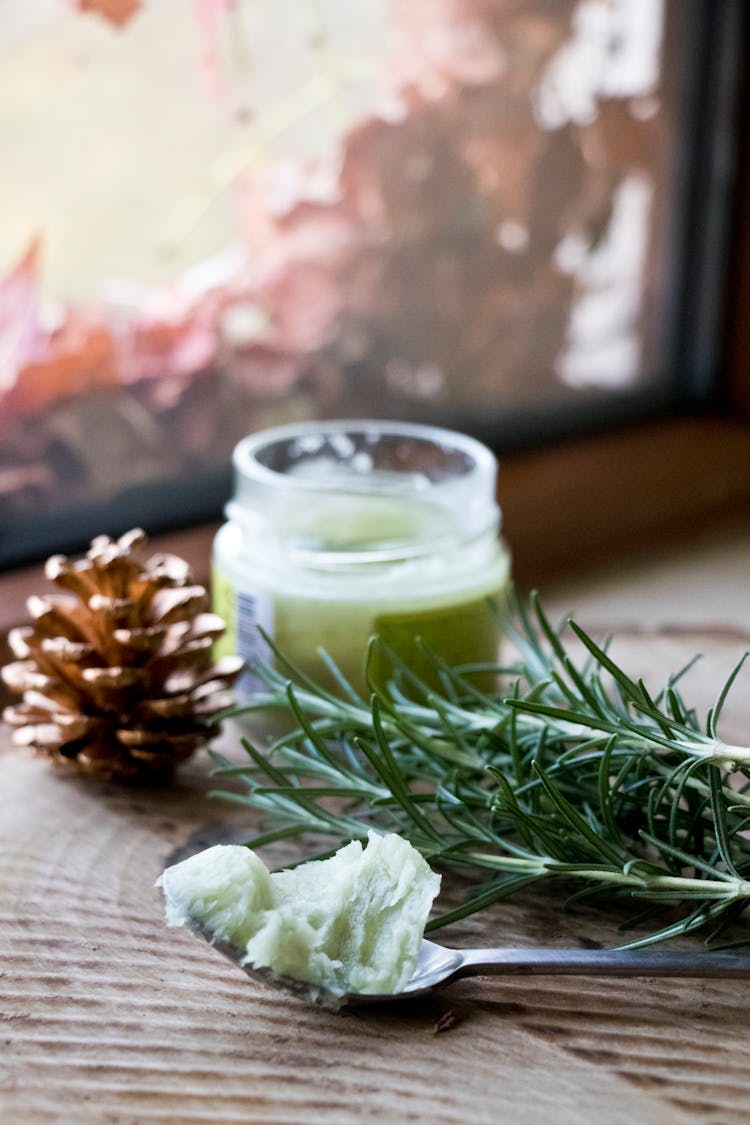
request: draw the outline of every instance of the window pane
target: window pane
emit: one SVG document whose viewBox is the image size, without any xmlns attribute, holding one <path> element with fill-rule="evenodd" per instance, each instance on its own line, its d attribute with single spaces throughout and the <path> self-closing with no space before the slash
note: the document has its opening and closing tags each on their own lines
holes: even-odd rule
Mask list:
<svg viewBox="0 0 750 1125">
<path fill-rule="evenodd" d="M 658 0 L 208 0 L 82 0 L 65 8 L 56 0 L 0 1 L 0 259 L 7 272 L 0 284 L 0 558 L 20 558 L 51 536 L 82 538 L 108 521 L 186 517 L 220 496 L 231 448 L 243 434 L 268 424 L 314 416 L 383 415 L 442 422 L 490 436 L 511 425 L 542 426 L 553 412 L 561 424 L 633 400 L 661 403 L 673 390 L 673 314 L 681 283 L 685 162 L 696 56 L 685 30 L 693 3 Z"/>
</svg>

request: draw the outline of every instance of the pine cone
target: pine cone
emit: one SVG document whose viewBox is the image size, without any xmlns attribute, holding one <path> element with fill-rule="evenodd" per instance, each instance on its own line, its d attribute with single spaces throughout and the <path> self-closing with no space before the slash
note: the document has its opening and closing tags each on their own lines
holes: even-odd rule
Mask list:
<svg viewBox="0 0 750 1125">
<path fill-rule="evenodd" d="M 9 641 L 16 660 L 1 671 L 11 690 L 23 694 L 22 703 L 5 709 L 3 718 L 14 728 L 13 739 L 17 745 L 33 747 L 56 761 L 104 779 L 135 780 L 162 778 L 218 730 L 208 720 L 233 702 L 230 688 L 243 666 L 238 656 L 212 661 L 212 644 L 224 631 L 224 621 L 209 611 L 209 597 L 204 587 L 194 584 L 188 565 L 177 556 L 157 554 L 145 561 L 136 556 L 147 539 L 141 530 L 133 530 L 114 541 L 104 535 L 93 540 L 87 556 L 75 562 L 57 555 L 47 561 L 46 576 L 67 593 L 31 597 L 26 604 L 34 624 L 10 631 Z"/>
</svg>

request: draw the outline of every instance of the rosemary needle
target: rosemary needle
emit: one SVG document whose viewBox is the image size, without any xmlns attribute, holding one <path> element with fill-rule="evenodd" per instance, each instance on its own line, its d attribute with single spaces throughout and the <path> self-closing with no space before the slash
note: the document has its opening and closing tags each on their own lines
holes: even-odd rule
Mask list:
<svg viewBox="0 0 750 1125">
<path fill-rule="evenodd" d="M 270 830 L 248 842 L 253 848 L 270 839 L 313 833 L 342 842 L 365 837 L 369 828 L 400 833 L 431 863 L 483 877 L 459 907 L 432 920 L 430 930 L 484 909 L 526 886 L 553 878 L 571 881 L 575 897 L 598 894 L 633 905 L 650 928 L 627 944 L 632 949 L 710 926 L 713 945 L 750 903 L 750 748 L 724 743 L 717 732 L 721 710 L 743 663 L 738 662 L 703 725 L 679 693 L 679 672 L 656 694 L 626 673 L 574 620 L 554 629 L 536 594 L 525 605 L 511 592 L 507 605 L 497 611 L 518 655 L 512 663 L 492 668 L 501 687 L 495 694 L 480 691 L 471 680 L 476 667 L 449 668 L 431 653 L 442 690 L 435 692 L 377 638 L 372 642 L 393 672 L 387 685 L 373 684 L 370 700 L 360 699 L 335 669 L 342 695 L 333 694 L 296 670 L 268 641 L 273 657 L 253 667 L 267 689 L 241 712 L 280 709 L 291 717 L 293 728 L 264 750 L 244 740 L 249 762 L 238 767 L 215 753 L 216 774 L 240 777 L 246 791 L 218 794 L 263 812 Z"/>
</svg>

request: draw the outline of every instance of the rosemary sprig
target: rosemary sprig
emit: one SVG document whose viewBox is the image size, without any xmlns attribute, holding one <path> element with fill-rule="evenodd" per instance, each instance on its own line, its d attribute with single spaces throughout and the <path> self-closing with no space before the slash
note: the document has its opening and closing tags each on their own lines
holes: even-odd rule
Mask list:
<svg viewBox="0 0 750 1125">
<path fill-rule="evenodd" d="M 330 692 L 298 671 L 268 642 L 275 658 L 255 667 L 267 689 L 244 712 L 276 708 L 291 716 L 292 728 L 265 751 L 245 740 L 249 763 L 238 766 L 215 754 L 218 776 L 239 776 L 247 792 L 219 794 L 264 812 L 273 829 L 249 844 L 311 832 L 339 842 L 365 837 L 370 826 L 406 836 L 430 862 L 483 877 L 462 906 L 431 921 L 430 930 L 474 913 L 531 884 L 555 877 L 575 881 L 576 897 L 603 893 L 645 906 L 650 923 L 667 908 L 672 917 L 627 945 L 644 945 L 712 925 L 713 939 L 750 904 L 750 748 L 726 744 L 718 735 L 718 718 L 743 661 L 733 670 L 703 726 L 679 693 L 680 671 L 655 695 L 631 677 L 574 621 L 567 622 L 585 657 L 576 659 L 561 629 L 553 629 L 536 595 L 526 606 L 513 595 L 501 613 L 503 628 L 519 655 L 513 663 L 491 668 L 503 689 L 492 695 L 478 690 L 471 679 L 478 667 L 449 668 L 430 653 L 442 689 L 437 693 L 379 640 L 372 641 L 389 659 L 393 678 L 385 685 L 373 683 L 370 701 L 362 700 L 325 657 L 342 694 Z"/>
</svg>

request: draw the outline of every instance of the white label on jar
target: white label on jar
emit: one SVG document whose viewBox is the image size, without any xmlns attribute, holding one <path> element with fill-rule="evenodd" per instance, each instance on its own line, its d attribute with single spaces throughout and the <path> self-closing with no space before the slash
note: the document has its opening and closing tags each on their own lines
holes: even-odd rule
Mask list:
<svg viewBox="0 0 750 1125">
<path fill-rule="evenodd" d="M 245 695 L 262 689 L 262 682 L 250 666 L 260 660 L 265 661 L 270 658 L 270 652 L 258 628 L 260 626 L 270 638 L 274 636 L 274 604 L 270 596 L 265 593 L 240 589 L 222 567 L 214 566 L 212 574 L 212 595 L 214 612 L 223 618 L 226 624 L 226 630 L 215 646 L 215 656 L 220 657 L 226 655 L 240 655 L 248 667 L 238 682 L 238 690 Z"/>
<path fill-rule="evenodd" d="M 253 692 L 264 689 L 263 682 L 253 669 L 259 662 L 267 662 L 270 657 L 270 651 L 260 631 L 259 626 L 269 637 L 273 637 L 274 627 L 273 603 L 268 595 L 236 589 L 236 635 L 237 651 L 247 665 L 238 685 L 242 692 Z"/>
</svg>

